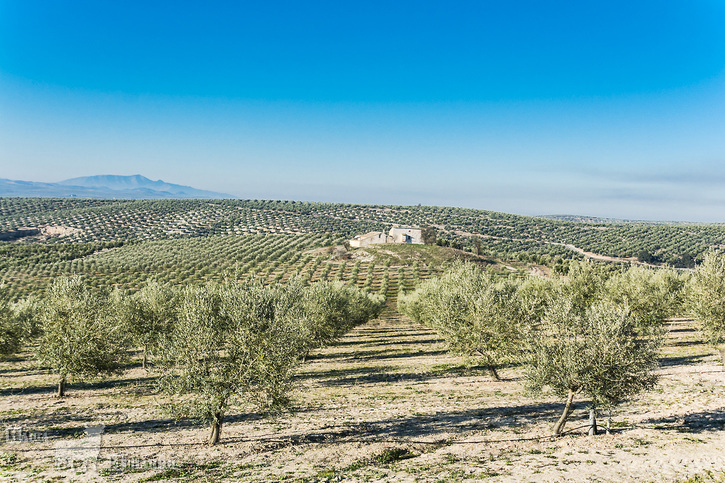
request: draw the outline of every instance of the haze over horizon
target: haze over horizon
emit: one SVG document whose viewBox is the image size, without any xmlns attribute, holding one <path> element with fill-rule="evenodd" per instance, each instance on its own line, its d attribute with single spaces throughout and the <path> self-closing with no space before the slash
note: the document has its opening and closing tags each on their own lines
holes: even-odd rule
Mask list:
<svg viewBox="0 0 725 483">
<path fill-rule="evenodd" d="M 103 174 L 141 174 L 149 178 L 248 198 L 346 202 L 350 203 L 460 206 L 528 215 L 569 214 L 628 219 L 725 222 L 725 3 L 714 0 L 591 4 L 578 2 L 346 2 L 126 2 L 7 0 L 0 4 L 0 178 L 45 182 Z"/>
</svg>

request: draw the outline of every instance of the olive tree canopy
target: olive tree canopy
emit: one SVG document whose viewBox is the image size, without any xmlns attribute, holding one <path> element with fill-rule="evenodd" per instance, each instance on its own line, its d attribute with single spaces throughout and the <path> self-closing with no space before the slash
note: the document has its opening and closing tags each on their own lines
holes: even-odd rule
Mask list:
<svg viewBox="0 0 725 483">
<path fill-rule="evenodd" d="M 107 294 L 103 293 L 92 293 L 80 277 L 64 278 L 55 281 L 49 288 L 39 310 L 39 318 L 43 333 L 37 356 L 40 362 L 50 367 L 52 371 L 58 375 L 58 397 L 65 396 L 65 386 L 68 379 L 75 376 L 94 376 L 115 371 L 124 355 L 128 340 L 126 333 L 115 312 Z"/>
<path fill-rule="evenodd" d="M 535 297 L 520 298 L 518 294 L 519 284 L 511 279 L 498 281 L 472 264 L 456 262 L 450 270 L 442 277 L 425 281 L 412 293 L 399 298 L 399 310 L 417 322 L 435 329 L 445 338 L 452 352 L 474 358 L 490 370 L 494 378 L 498 379 L 497 367 L 515 357 L 520 351 L 524 333 L 529 325 L 527 319 L 537 312 L 534 301 L 526 307 L 521 302 Z M 528 286 L 529 296 L 536 291 Z"/>
<path fill-rule="evenodd" d="M 551 305 L 542 320 L 540 328 L 530 342 L 529 362 L 526 375 L 529 388 L 539 392 L 549 387 L 555 394 L 567 398 L 564 410 L 554 429 L 554 434 L 560 435 L 572 409 L 572 404 L 576 395 L 582 393 L 591 399 L 593 407 L 616 404 L 620 401 L 654 385 L 657 380 L 655 372 L 663 333 L 661 326 L 640 327 L 638 321 L 626 307 L 620 307 L 604 302 L 589 307 L 582 316 L 573 300 L 563 300 Z"/>
<path fill-rule="evenodd" d="M 700 323 L 703 334 L 707 341 L 719 349 L 724 365 L 725 363 L 725 253 L 713 250 L 707 253 L 702 264 L 697 267 L 689 282 L 689 304 L 694 315 Z"/>
<path fill-rule="evenodd" d="M 353 325 L 366 321 L 378 311 L 375 301 L 361 291 L 341 283 L 322 284 L 305 287 L 301 284 L 268 286 L 229 283 L 222 285 L 187 287 L 181 295 L 178 317 L 171 332 L 163 337 L 159 345 L 158 368 L 161 372 L 160 382 L 163 389 L 175 396 L 168 408 L 177 414 L 211 422 L 210 445 L 219 441 L 225 414 L 233 404 L 264 409 L 284 407 L 288 402 L 295 368 L 308 350 L 327 342 Z"/>
</svg>

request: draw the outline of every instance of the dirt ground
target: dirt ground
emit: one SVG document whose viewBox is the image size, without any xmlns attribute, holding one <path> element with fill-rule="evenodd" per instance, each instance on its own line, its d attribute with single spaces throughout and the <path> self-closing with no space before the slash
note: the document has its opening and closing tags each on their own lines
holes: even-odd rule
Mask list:
<svg viewBox="0 0 725 483">
<path fill-rule="evenodd" d="M 524 391 L 521 368 L 503 368 L 503 381 L 494 382 L 484 370 L 466 366 L 462 359 L 449 355 L 437 334 L 400 317 L 373 321 L 354 330 L 337 345 L 318 352 L 300 368 L 294 409 L 273 419 L 237 408 L 228 415 L 219 446 L 207 446 L 208 428 L 192 421 L 172 421 L 158 408 L 164 397 L 155 393 L 153 377 L 135 361 L 120 375 L 107 379 L 72 383 L 64 400 L 53 397 L 53 377 L 36 369 L 29 354 L 0 363 L 0 420 L 6 432 L 0 450 L 0 481 L 271 481 L 564 481 L 725 481 L 725 376 L 716 353 L 701 343 L 689 320 L 674 320 L 662 357 L 658 387 L 614 409 L 611 435 L 586 436 L 586 401 L 580 400 L 562 438 L 549 437 L 564 402 L 554 397 L 535 398 Z M 599 424 L 606 425 L 606 414 L 601 412 Z"/>
</svg>

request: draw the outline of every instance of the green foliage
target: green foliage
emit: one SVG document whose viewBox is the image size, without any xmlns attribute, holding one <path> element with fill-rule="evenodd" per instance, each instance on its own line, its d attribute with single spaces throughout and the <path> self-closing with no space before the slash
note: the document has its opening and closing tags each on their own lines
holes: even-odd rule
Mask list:
<svg viewBox="0 0 725 483">
<path fill-rule="evenodd" d="M 22 326 L 18 322 L 7 301 L 0 299 L 0 356 L 8 356 L 18 351 L 21 345 L 23 334 Z"/>
<path fill-rule="evenodd" d="M 639 326 L 646 327 L 660 325 L 665 319 L 674 315 L 681 309 L 683 290 L 685 278 L 673 270 L 660 269 L 656 270 L 634 266 L 611 277 L 605 284 L 603 298 L 618 306 L 627 308 Z"/>
<path fill-rule="evenodd" d="M 22 333 L 22 337 L 25 341 L 29 341 L 38 337 L 41 333 L 41 328 L 38 316 L 42 301 L 38 297 L 30 296 L 25 299 L 10 304 L 11 310 Z"/>
<path fill-rule="evenodd" d="M 423 226 L 421 229 L 421 237 L 424 244 L 428 245 L 432 245 L 436 244 L 436 232 L 435 228 L 428 226 Z"/>
<path fill-rule="evenodd" d="M 671 270 L 654 270 L 638 267 L 616 270 L 600 264 L 573 262 L 566 278 L 559 279 L 548 303 L 539 303 L 537 313 L 544 316 L 532 334 L 529 347 L 528 385 L 536 391 L 549 386 L 555 393 L 568 398 L 564 412 L 555 429 L 556 434 L 560 433 L 567 419 L 574 396 L 581 392 L 591 399 L 594 405 L 606 404 L 611 405 L 654 384 L 656 379 L 652 372 L 657 362 L 657 353 L 664 331 L 663 321 L 680 309 L 684 277 Z"/>
<path fill-rule="evenodd" d="M 228 283 L 221 285 L 187 286 L 181 297 L 178 318 L 170 332 L 161 338 L 158 361 L 162 389 L 181 397 L 170 407 L 174 412 L 211 422 L 212 426 L 211 443 L 218 442 L 224 416 L 230 405 L 237 401 L 266 409 L 286 406 L 292 385 L 293 371 L 300 359 L 310 348 L 327 344 L 357 324 L 364 323 L 379 312 L 383 304 L 380 299 L 340 282 L 321 282 L 306 288 L 302 283 L 294 281 L 287 285 L 263 286 L 259 284 Z"/>
<path fill-rule="evenodd" d="M 170 408 L 177 413 L 212 422 L 211 444 L 218 442 L 225 413 L 235 398 L 267 408 L 283 406 L 291 386 L 291 375 L 303 348 L 300 306 L 300 288 L 264 287 L 257 284 L 226 284 L 222 286 L 189 286 L 184 290 L 179 310 L 179 317 L 171 333 L 163 337 L 159 352 L 158 364 L 161 371 L 160 387 L 173 394 L 189 396 L 176 401 Z"/>
<path fill-rule="evenodd" d="M 569 396 L 569 404 L 576 393 L 582 393 L 591 399 L 594 406 L 616 404 L 621 400 L 653 386 L 657 379 L 653 371 L 657 366 L 657 357 L 663 334 L 662 328 L 656 325 L 642 327 L 628 309 L 603 302 L 590 306 L 583 315 L 571 299 L 564 299 L 550 305 L 535 336 L 531 338 L 529 360 L 526 377 L 530 388 L 539 392 L 548 386 L 558 395 Z M 559 435 L 568 415 L 570 403 L 565 410 L 555 431 Z"/>
<path fill-rule="evenodd" d="M 704 261 L 694 272 L 689 282 L 689 305 L 693 314 L 701 324 L 702 330 L 705 337 L 712 345 L 725 344 L 725 254 L 721 251 L 712 250 L 706 254 Z M 725 351 L 722 356 L 725 364 Z"/>
<path fill-rule="evenodd" d="M 654 328 L 643 335 L 634 317 L 624 308 L 605 303 L 600 303 L 589 308 L 582 317 L 568 300 L 561 303 L 552 304 L 543 319 L 543 326 L 532 341 L 531 362 L 527 376 L 531 387 L 538 389 L 549 385 L 558 395 L 565 396 L 570 389 L 576 392 L 582 391 L 590 397 L 595 405 L 612 405 L 653 384 L 657 378 L 651 371 L 657 366 L 657 354 L 662 338 L 662 329 Z"/>
<path fill-rule="evenodd" d="M 605 265 L 592 262 L 574 262 L 570 264 L 566 282 L 559 285 L 561 293 L 559 297 L 568 299 L 571 304 L 573 310 L 580 314 L 582 314 L 592 305 L 602 298 L 605 284 L 611 272 Z"/>
<path fill-rule="evenodd" d="M 446 274 L 437 279 L 430 279 L 422 284 L 413 292 L 398 299 L 398 309 L 417 322 L 435 329 L 444 337 L 452 351 L 475 359 L 489 368 L 497 378 L 496 367 L 515 357 L 527 325 L 527 320 L 536 309 L 523 307 L 517 296 L 518 285 L 516 281 L 507 279 L 498 281 L 472 264 L 456 262 Z"/>
<path fill-rule="evenodd" d="M 153 353 L 157 347 L 161 337 L 171 331 L 177 316 L 177 307 L 178 299 L 177 294 L 170 286 L 162 285 L 155 281 L 149 281 L 143 288 L 131 296 L 126 296 L 117 292 L 116 297 L 117 310 L 122 321 L 133 341 L 143 347 L 143 364 L 145 368 L 148 351 Z"/>
<path fill-rule="evenodd" d="M 353 328 L 377 317 L 384 307 L 385 301 L 383 296 L 368 293 L 340 282 L 317 282 L 302 292 L 302 308 L 305 319 L 304 327 L 307 346 L 308 350 L 329 345 Z"/>
<path fill-rule="evenodd" d="M 59 376 L 58 396 L 63 396 L 67 378 L 77 376 L 95 376 L 101 373 L 108 373 L 117 369 L 128 342 L 125 330 L 118 319 L 108 296 L 99 295 L 91 292 L 80 277 L 67 278 L 63 277 L 54 282 L 48 291 L 39 313 L 43 334 L 37 356 L 40 363 L 46 365 Z"/>
<path fill-rule="evenodd" d="M 16 302 L 9 302 L 3 291 L 0 295 L 0 356 L 7 356 L 19 351 L 25 342 L 30 341 L 37 337 L 40 333 L 40 329 L 37 316 L 39 303 L 37 298 L 32 297 Z"/>
<path fill-rule="evenodd" d="M 535 276 L 536 277 L 527 277 L 522 280 L 517 280 L 516 301 L 516 308 L 519 319 L 520 330 L 526 332 L 527 336 L 534 330 L 548 308 L 552 303 L 556 303 L 559 287 L 556 282 L 547 278 Z"/>
</svg>

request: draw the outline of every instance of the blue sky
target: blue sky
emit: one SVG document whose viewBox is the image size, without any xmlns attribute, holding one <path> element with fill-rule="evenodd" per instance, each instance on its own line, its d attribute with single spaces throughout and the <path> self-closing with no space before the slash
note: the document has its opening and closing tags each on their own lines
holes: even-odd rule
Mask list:
<svg viewBox="0 0 725 483">
<path fill-rule="evenodd" d="M 516 1 L 429 2 L 425 1 L 145 2 L 1 0 L 0 5 L 0 178 L 47 181 L 97 174 L 135 174 L 251 198 L 461 206 L 525 214 L 567 213 L 621 218 L 725 222 L 725 4 L 721 1 L 598 2 Z"/>
</svg>

